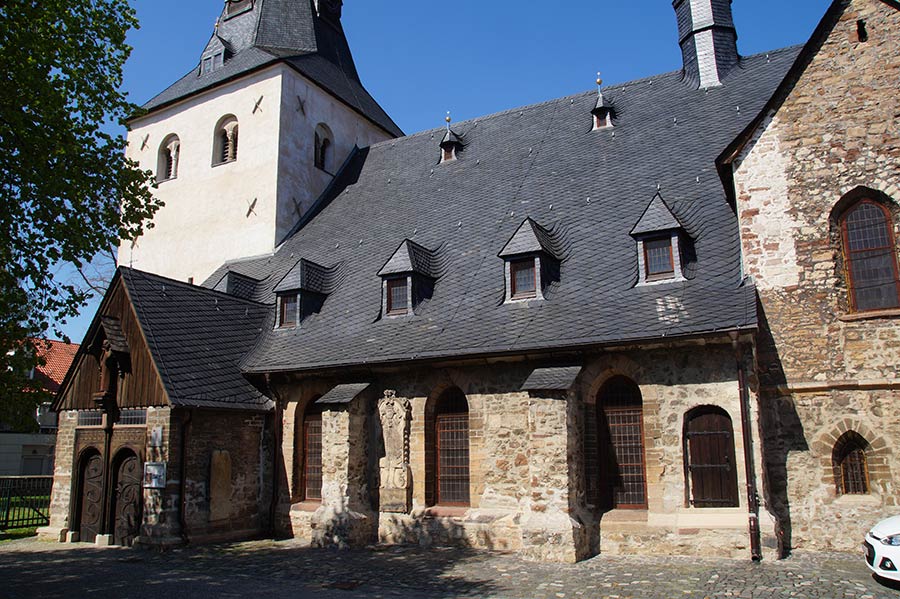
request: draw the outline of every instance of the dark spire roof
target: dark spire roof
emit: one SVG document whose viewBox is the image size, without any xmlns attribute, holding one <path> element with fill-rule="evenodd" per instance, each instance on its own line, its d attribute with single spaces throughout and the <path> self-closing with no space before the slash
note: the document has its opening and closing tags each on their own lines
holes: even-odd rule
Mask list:
<svg viewBox="0 0 900 599">
<path fill-rule="evenodd" d="M 684 228 L 665 202 L 660 193 L 657 193 L 654 197 L 633 229 L 630 234 L 635 235 L 680 229 Z"/>
<path fill-rule="evenodd" d="M 195 68 L 177 82 L 145 104 L 144 108 L 151 111 L 178 101 L 196 93 L 280 61 L 284 62 L 325 89 L 392 135 L 401 136 L 402 131 L 373 99 L 361 84 L 349 46 L 340 22 L 340 8 L 330 8 L 320 17 L 312 0 L 253 0 L 252 9 L 229 16 L 224 8 L 215 31 L 200 56 L 201 61 L 224 51 L 224 64 L 212 69 Z"/>
<path fill-rule="evenodd" d="M 448 128 L 445 134 L 440 143 L 441 147 L 444 147 L 450 145 L 459 147 L 463 146 L 461 137 L 455 133 L 452 129 Z"/>
</svg>

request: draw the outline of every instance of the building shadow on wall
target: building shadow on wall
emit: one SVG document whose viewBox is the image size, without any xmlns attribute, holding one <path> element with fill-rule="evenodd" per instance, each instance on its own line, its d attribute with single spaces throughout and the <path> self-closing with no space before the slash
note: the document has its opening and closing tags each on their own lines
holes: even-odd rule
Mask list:
<svg viewBox="0 0 900 599">
<path fill-rule="evenodd" d="M 246 597 L 265 596 L 277 593 L 289 597 L 329 599 L 336 596 L 353 599 L 378 595 L 447 599 L 463 596 L 487 597 L 502 590 L 493 580 L 481 580 L 455 572 L 457 567 L 482 562 L 490 555 L 461 547 L 450 549 L 397 547 L 344 551 L 303 547 L 293 542 L 257 541 L 257 542 L 186 548 L 160 553 L 121 548 L 97 549 L 88 547 L 8 552 L 0 562 L 0 575 L 4 581 L 3 597 L 11 599 L 38 597 L 46 599 L 73 597 L 73 588 L 87 594 L 108 597 L 186 597 L 193 596 Z"/>
<path fill-rule="evenodd" d="M 788 457 L 792 451 L 808 452 L 809 448 L 802 423 L 793 398 L 787 391 L 778 391 L 785 388 L 787 381 L 779 352 L 770 328 L 766 313 L 758 300 L 759 331 L 757 337 L 757 357 L 759 380 L 760 421 L 762 452 L 764 461 L 765 483 L 764 488 L 766 504 L 777 520 L 778 549 L 782 557 L 789 557 L 793 546 L 791 508 L 789 493 Z"/>
</svg>

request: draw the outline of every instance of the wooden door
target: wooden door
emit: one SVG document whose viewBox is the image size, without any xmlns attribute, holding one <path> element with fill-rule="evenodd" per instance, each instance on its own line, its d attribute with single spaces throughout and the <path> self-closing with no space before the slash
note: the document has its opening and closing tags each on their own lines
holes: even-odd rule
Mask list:
<svg viewBox="0 0 900 599">
<path fill-rule="evenodd" d="M 112 519 L 113 541 L 115 545 L 131 546 L 134 540 L 139 535 L 141 520 L 141 501 L 142 497 L 141 486 L 141 470 L 139 458 L 129 451 L 119 459 L 115 475 L 114 498 L 112 513 Z"/>
<path fill-rule="evenodd" d="M 690 478 L 690 502 L 695 507 L 735 507 L 739 505 L 733 429 L 731 419 L 726 413 L 711 409 L 697 412 L 689 416 L 685 435 L 687 462 Z"/>
<path fill-rule="evenodd" d="M 93 543 L 100 532 L 100 527 L 102 516 L 102 509 L 103 461 L 98 452 L 82 457 L 79 485 L 80 492 L 78 509 L 79 521 L 79 541 Z"/>
</svg>

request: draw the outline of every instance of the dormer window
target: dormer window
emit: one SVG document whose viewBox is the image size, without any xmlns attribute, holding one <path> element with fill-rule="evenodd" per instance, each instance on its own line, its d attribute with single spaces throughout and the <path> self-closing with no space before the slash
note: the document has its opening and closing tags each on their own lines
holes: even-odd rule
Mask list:
<svg viewBox="0 0 900 599">
<path fill-rule="evenodd" d="M 436 280 L 440 277 L 441 271 L 439 252 L 428 249 L 409 240 L 405 240 L 378 273 L 382 280 L 382 313 L 388 317 L 413 315 L 419 304 L 432 296 Z"/>
<path fill-rule="evenodd" d="M 684 280 L 682 258 L 688 239 L 681 224 L 658 193 L 650 203 L 637 224 L 630 233 L 637 242 L 637 256 L 639 276 L 639 285 L 661 282 Z"/>
<path fill-rule="evenodd" d="M 537 285 L 536 258 L 530 258 L 509 261 L 511 290 L 511 299 L 515 300 L 535 298 Z"/>
<path fill-rule="evenodd" d="M 225 5 L 225 17 L 228 18 L 252 9 L 253 5 L 253 0 L 226 0 Z"/>
<path fill-rule="evenodd" d="M 506 302 L 529 300 L 541 300 L 545 298 L 545 291 L 550 284 L 558 280 L 561 260 L 559 246 L 555 234 L 530 219 L 526 219 L 519 227 L 498 255 L 505 260 Z"/>
<path fill-rule="evenodd" d="M 612 127 L 611 111 L 608 108 L 596 109 L 593 114 L 594 118 L 594 130 L 602 129 Z"/>
<path fill-rule="evenodd" d="M 291 328 L 297 325 L 299 314 L 299 298 L 297 293 L 280 295 L 278 299 L 279 307 L 279 320 L 278 324 L 279 328 Z"/>
<path fill-rule="evenodd" d="M 448 123 L 448 127 L 445 135 L 440 143 L 441 153 L 441 163 L 445 163 L 454 161 L 458 159 L 458 155 L 463 147 L 462 139 L 453 131 L 449 127 L 449 121 Z"/>
<path fill-rule="evenodd" d="M 276 328 L 291 328 L 301 326 L 306 319 L 321 311 L 327 298 L 338 286 L 342 277 L 343 264 L 328 268 L 324 267 L 302 258 L 284 277 L 276 286 L 274 290 L 278 299 L 278 316 Z"/>
<path fill-rule="evenodd" d="M 386 292 L 387 314 L 391 316 L 406 315 L 409 310 L 409 277 L 400 277 L 386 280 Z"/>
<path fill-rule="evenodd" d="M 666 237 L 650 238 L 643 241 L 645 269 L 646 280 L 651 281 L 670 278 L 674 277 L 675 271 L 672 236 L 664 236 Z"/>
</svg>

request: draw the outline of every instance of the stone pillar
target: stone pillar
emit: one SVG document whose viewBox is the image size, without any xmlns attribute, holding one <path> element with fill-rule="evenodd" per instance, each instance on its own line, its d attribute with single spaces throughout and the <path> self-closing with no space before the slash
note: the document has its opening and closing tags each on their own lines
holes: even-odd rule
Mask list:
<svg viewBox="0 0 900 599">
<path fill-rule="evenodd" d="M 185 414 L 167 407 L 147 409 L 147 434 L 145 462 L 165 463 L 166 467 L 166 483 L 163 489 L 143 488 L 143 521 L 140 535 L 135 541 L 136 546 L 169 547 L 182 544 L 183 540 L 180 519 L 181 493 L 181 446 L 182 436 L 185 426 L 183 421 Z"/>
<path fill-rule="evenodd" d="M 75 448 L 75 439 L 77 420 L 77 411 L 67 411 L 59 413 L 58 429 L 56 440 L 54 470 L 50 508 L 50 525 L 37 529 L 39 539 L 66 542 L 69 530 L 70 503 L 73 499 L 71 494 L 75 483 L 74 479 L 78 474 L 74 472 Z M 76 540 L 75 537 L 68 536 L 69 540 Z"/>
<path fill-rule="evenodd" d="M 522 539 L 522 555 L 527 559 L 572 563 L 589 556 L 586 528 L 579 517 L 577 506 L 577 490 L 581 485 L 577 425 L 577 398 L 574 393 L 566 394 L 532 393 L 528 420 L 530 497 L 521 521 Z"/>
<path fill-rule="evenodd" d="M 356 548 L 366 546 L 376 540 L 376 519 L 368 501 L 367 478 L 367 445 L 365 399 L 365 393 L 348 404 L 328 406 L 322 417 L 323 474 L 322 505 L 312 516 L 312 545 L 317 546 L 336 546 L 342 548 Z"/>
</svg>

